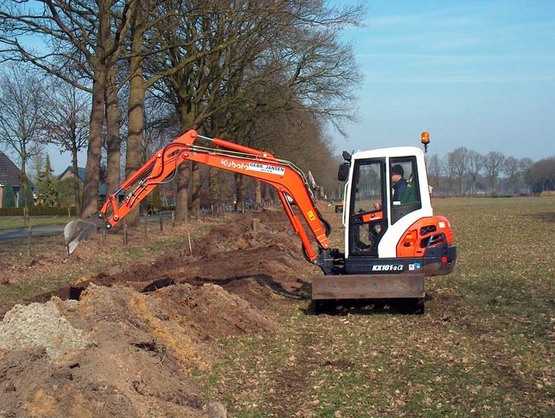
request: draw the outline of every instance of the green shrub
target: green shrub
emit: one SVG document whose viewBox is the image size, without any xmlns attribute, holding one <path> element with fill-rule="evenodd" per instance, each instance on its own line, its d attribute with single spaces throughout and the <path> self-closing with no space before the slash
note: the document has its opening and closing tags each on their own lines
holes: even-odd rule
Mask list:
<svg viewBox="0 0 555 418">
<path fill-rule="evenodd" d="M 15 195 L 13 191 L 13 187 L 10 183 L 6 183 L 5 182 L 3 191 L 2 208 L 13 208 L 16 206 L 15 203 Z"/>
</svg>

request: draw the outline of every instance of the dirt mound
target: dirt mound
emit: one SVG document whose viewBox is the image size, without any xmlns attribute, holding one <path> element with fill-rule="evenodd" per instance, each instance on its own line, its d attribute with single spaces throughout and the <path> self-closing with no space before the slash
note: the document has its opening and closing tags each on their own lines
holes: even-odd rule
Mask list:
<svg viewBox="0 0 555 418">
<path fill-rule="evenodd" d="M 223 355 L 215 342 L 228 336 L 280 330 L 271 308 L 274 303 L 284 303 L 288 297 L 304 297 L 309 277 L 315 270 L 296 249 L 298 238 L 290 229 L 284 214 L 271 212 L 244 216 L 227 225 L 215 229 L 200 241 L 192 243 L 193 255 L 185 249 L 152 263 L 139 264 L 127 271 L 99 275 L 74 286 L 80 301 L 64 300 L 55 297 L 47 303 L 16 307 L 6 314 L 0 326 L 0 341 L 10 341 L 0 345 L 0 416 L 107 416 L 175 417 L 217 416 L 209 410 L 222 410 L 221 405 L 204 397 L 201 390 L 190 377 L 191 372 L 202 373 Z M 60 294 L 73 292 L 60 289 Z"/>
<path fill-rule="evenodd" d="M 32 416 L 202 416 L 207 401 L 187 374 L 194 370 L 201 371 L 207 368 L 219 354 L 210 341 L 233 335 L 276 329 L 275 323 L 244 300 L 227 292 L 219 286 L 209 284 L 204 286 L 178 285 L 149 294 L 142 294 L 128 288 L 91 286 L 82 294 L 79 302 L 54 299 L 42 307 L 38 304 L 16 307 L 5 316 L 0 333 L 1 341 L 11 340 L 13 344 L 3 347 L 0 365 L 0 416 L 16 416 L 21 409 Z"/>
<path fill-rule="evenodd" d="M 40 348 L 44 348 L 49 358 L 56 359 L 69 354 L 74 351 L 86 348 L 91 343 L 83 335 L 83 331 L 73 328 L 69 322 L 61 313 L 57 306 L 58 300 L 53 300 L 45 304 L 34 303 L 28 306 L 17 305 L 5 316 L 3 321 L 0 325 L 0 349 L 12 350 Z"/>
<path fill-rule="evenodd" d="M 318 269 L 308 263 L 302 254 L 300 241 L 293 231 L 284 213 L 275 211 L 267 211 L 238 216 L 231 222 L 213 229 L 198 241 L 193 241 L 191 246 L 192 254 L 189 248 L 181 248 L 153 262 L 145 263 L 137 263 L 131 268 L 114 272 L 105 272 L 79 285 L 84 288 L 89 282 L 104 286 L 123 284 L 140 291 L 147 289 L 153 282 L 170 283 L 189 283 L 193 284 L 210 283 L 220 284 L 226 288 L 232 281 L 253 278 L 260 283 L 264 283 L 275 291 L 286 293 L 301 292 L 300 296 L 307 296 L 303 291 L 310 282 L 310 276 L 319 273 Z M 56 294 L 69 293 L 63 289 Z M 239 291 L 236 283 L 231 287 Z"/>
</svg>

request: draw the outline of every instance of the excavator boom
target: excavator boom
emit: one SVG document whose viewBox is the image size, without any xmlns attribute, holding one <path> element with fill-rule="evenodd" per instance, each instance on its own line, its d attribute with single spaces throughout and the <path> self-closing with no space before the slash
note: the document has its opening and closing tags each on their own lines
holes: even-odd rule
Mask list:
<svg viewBox="0 0 555 418">
<path fill-rule="evenodd" d="M 289 161 L 276 159 L 272 154 L 216 138 L 210 138 L 200 135 L 194 130 L 189 130 L 168 145 L 159 150 L 138 170 L 125 180 L 117 191 L 109 196 L 99 212 L 92 215 L 90 219 L 76 220 L 66 226 L 65 235 L 68 254 L 71 254 L 81 240 L 92 231 L 100 227 L 111 229 L 120 223 L 128 213 L 132 210 L 159 185 L 164 183 L 176 172 L 179 165 L 186 161 L 192 161 L 255 178 L 273 186 L 276 190 L 294 230 L 299 236 L 306 256 L 312 262 L 316 262 L 318 255 L 314 250 L 301 218 L 303 218 L 319 248 L 325 250 L 329 249 L 329 225 L 321 216 L 317 208 L 305 175 Z M 213 147 L 204 147 L 194 143 L 200 139 L 208 141 Z M 117 197 L 125 192 L 125 198 L 120 202 Z M 298 215 L 292 206 L 292 201 L 298 208 Z"/>
</svg>

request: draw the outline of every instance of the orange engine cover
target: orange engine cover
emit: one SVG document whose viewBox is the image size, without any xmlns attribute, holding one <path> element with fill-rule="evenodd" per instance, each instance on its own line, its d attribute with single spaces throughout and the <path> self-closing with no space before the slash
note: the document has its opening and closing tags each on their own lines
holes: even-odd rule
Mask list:
<svg viewBox="0 0 555 418">
<path fill-rule="evenodd" d="M 426 247 L 442 244 L 446 240 L 448 245 L 453 245 L 453 232 L 449 221 L 444 216 L 434 216 L 430 217 L 425 217 L 420 219 L 410 226 L 398 242 L 396 252 L 398 257 L 423 257 Z"/>
</svg>

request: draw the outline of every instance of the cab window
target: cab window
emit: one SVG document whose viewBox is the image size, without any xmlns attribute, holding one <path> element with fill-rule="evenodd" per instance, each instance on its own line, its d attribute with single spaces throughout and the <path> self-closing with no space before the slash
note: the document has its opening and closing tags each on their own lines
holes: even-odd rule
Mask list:
<svg viewBox="0 0 555 418">
<path fill-rule="evenodd" d="M 390 158 L 389 170 L 391 181 L 390 199 L 391 203 L 391 220 L 392 224 L 396 222 L 409 213 L 421 208 L 421 201 L 419 189 L 417 165 L 415 157 L 403 157 L 399 158 Z"/>
<path fill-rule="evenodd" d="M 371 161 L 358 164 L 355 170 L 356 177 L 354 190 L 355 192 L 353 205 L 351 205 L 351 209 L 352 213 L 358 213 L 374 211 L 376 203 L 382 204 L 382 161 Z"/>
</svg>

